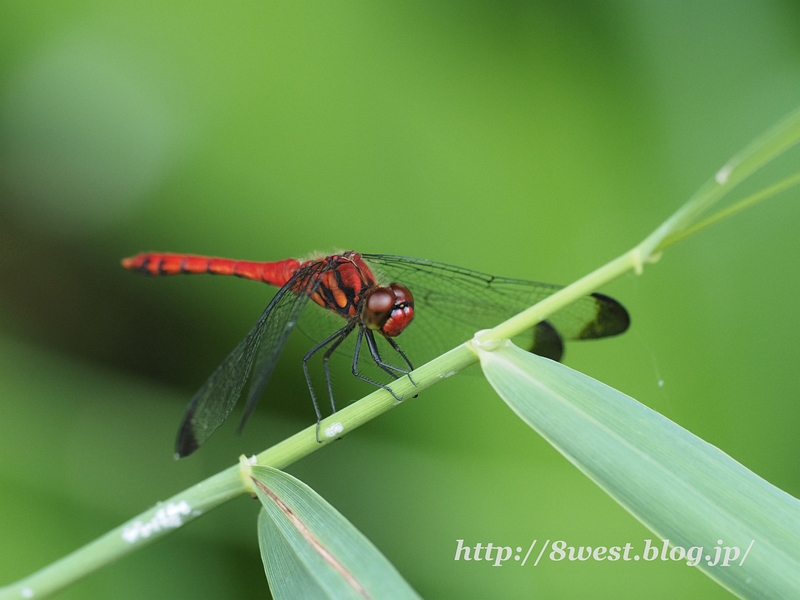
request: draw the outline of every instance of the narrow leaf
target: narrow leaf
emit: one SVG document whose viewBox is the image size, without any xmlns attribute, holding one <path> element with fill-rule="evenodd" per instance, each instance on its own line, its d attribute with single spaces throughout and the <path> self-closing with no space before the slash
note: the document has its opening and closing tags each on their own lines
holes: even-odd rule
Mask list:
<svg viewBox="0 0 800 600">
<path fill-rule="evenodd" d="M 733 593 L 746 598 L 795 598 L 800 588 L 800 502 L 757 476 L 723 452 L 625 394 L 558 363 L 527 353 L 507 342 L 494 352 L 476 347 L 485 374 L 496 391 L 516 413 L 597 484 L 660 538 L 675 548 L 700 548 L 698 567 Z M 672 556 L 684 563 L 693 561 L 676 550 Z"/>
<path fill-rule="evenodd" d="M 252 473 L 255 488 L 264 508 L 259 517 L 259 540 L 262 558 L 272 594 L 276 598 L 353 598 L 361 600 L 368 598 L 420 598 L 373 544 L 329 504 L 305 484 L 285 473 L 269 467 L 253 466 Z"/>
</svg>

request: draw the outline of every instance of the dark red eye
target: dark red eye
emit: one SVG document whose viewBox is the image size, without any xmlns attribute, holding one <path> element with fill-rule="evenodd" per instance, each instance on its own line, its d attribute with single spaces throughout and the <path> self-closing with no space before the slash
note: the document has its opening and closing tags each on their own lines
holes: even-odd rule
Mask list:
<svg viewBox="0 0 800 600">
<path fill-rule="evenodd" d="M 413 296 L 409 289 L 403 285 L 398 283 L 391 283 L 389 287 L 394 292 L 396 300 L 395 304 L 405 303 L 409 305 L 413 308 Z"/>
<path fill-rule="evenodd" d="M 395 300 L 390 314 L 387 320 L 382 325 L 381 330 L 387 337 L 394 337 L 400 334 L 410 323 L 413 319 L 414 315 L 414 303 L 413 296 L 409 289 L 401 284 L 393 283 L 389 286 L 394 294 Z"/>
<path fill-rule="evenodd" d="M 367 293 L 362 311 L 362 322 L 371 329 L 380 331 L 390 337 L 398 336 L 413 318 L 413 296 L 408 288 L 398 283 L 393 283 L 386 287 L 378 287 Z"/>
<path fill-rule="evenodd" d="M 382 287 L 375 289 L 368 293 L 365 302 L 362 317 L 362 319 L 370 329 L 380 329 L 388 319 L 395 302 L 395 293 L 391 288 Z"/>
</svg>

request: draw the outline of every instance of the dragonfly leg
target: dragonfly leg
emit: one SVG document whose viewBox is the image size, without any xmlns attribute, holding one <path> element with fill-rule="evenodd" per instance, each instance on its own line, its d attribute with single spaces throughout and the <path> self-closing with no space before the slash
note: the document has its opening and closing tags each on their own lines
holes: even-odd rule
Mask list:
<svg viewBox="0 0 800 600">
<path fill-rule="evenodd" d="M 353 375 L 366 382 L 388 391 L 398 402 L 402 401 L 402 397 L 398 396 L 389 386 L 382 384 L 367 377 L 360 373 L 358 369 L 358 363 L 360 355 L 362 340 L 366 331 L 362 328 L 359 328 L 354 355 L 353 357 L 352 370 Z M 384 368 L 396 379 L 399 377 L 387 369 Z M 367 333 L 369 346 L 369 333 L 372 333 L 368 331 Z M 372 349 L 370 346 L 370 351 L 372 354 Z M 376 364 L 381 365 L 376 360 Z M 372 341 L 374 342 L 374 337 Z"/>
<path fill-rule="evenodd" d="M 406 355 L 395 341 L 388 336 L 384 338 L 401 357 L 409 367 L 409 371 L 405 371 L 405 373 L 408 377 L 412 384 L 415 386 L 417 385 L 411 377 L 410 372 L 414 370 L 414 368 L 412 364 Z"/>
<path fill-rule="evenodd" d="M 334 350 L 353 329 L 353 324 L 348 324 L 327 338 L 318 343 L 307 352 L 303 359 L 303 369 L 312 400 L 317 419 L 316 430 L 316 439 L 318 443 L 321 443 L 319 436 L 320 425 L 322 418 L 308 367 L 308 362 L 316 353 L 329 344 L 333 343 Z M 328 389 L 333 404 L 332 390 L 327 370 L 327 362 L 325 362 L 326 377 L 328 381 Z M 327 350 L 323 360 L 326 360 L 329 356 Z"/>
<path fill-rule="evenodd" d="M 410 378 L 409 371 L 395 366 L 385 362 L 382 359 L 372 330 L 366 330 L 365 334 L 372 359 L 380 367 L 396 379 L 400 378 L 395 372 L 408 376 L 412 383 L 416 386 L 416 383 Z M 413 370 L 413 367 L 405 355 L 391 338 L 386 337 L 387 340 Z"/>
<path fill-rule="evenodd" d="M 394 366 L 383 361 L 375 340 L 373 330 L 367 330 L 364 332 L 371 357 L 375 363 L 379 367 L 389 374 L 395 379 L 399 379 L 400 375 L 406 375 L 408 371 Z"/>
<path fill-rule="evenodd" d="M 339 336 L 330 346 L 323 356 L 323 365 L 329 397 L 331 403 L 332 413 L 336 412 L 335 403 L 332 388 L 332 383 L 329 370 L 328 362 L 332 354 L 347 337 L 352 332 L 353 326 L 348 325 L 337 332 Z"/>
</svg>

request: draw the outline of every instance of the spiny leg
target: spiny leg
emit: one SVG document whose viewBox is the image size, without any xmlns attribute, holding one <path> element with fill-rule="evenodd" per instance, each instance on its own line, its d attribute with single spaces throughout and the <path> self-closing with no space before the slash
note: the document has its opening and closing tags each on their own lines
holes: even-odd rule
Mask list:
<svg viewBox="0 0 800 600">
<path fill-rule="evenodd" d="M 308 351 L 303 359 L 303 368 L 309 390 L 317 419 L 316 430 L 316 440 L 320 444 L 319 433 L 320 425 L 322 417 L 317 401 L 313 385 L 308 367 L 308 361 L 320 350 L 332 342 L 336 341 L 337 346 L 345 336 L 352 330 L 353 325 L 349 324 L 317 344 Z M 330 389 L 330 380 L 328 384 Z"/>
<path fill-rule="evenodd" d="M 365 334 L 370 352 L 371 357 L 376 364 L 385 371 L 397 379 L 403 375 L 408 375 L 409 371 L 395 366 L 384 361 L 383 361 L 372 330 L 366 330 Z M 395 373 L 399 373 L 402 375 L 399 376 Z"/>
<path fill-rule="evenodd" d="M 366 382 L 386 390 L 398 401 L 402 401 L 402 397 L 400 397 L 388 386 L 373 380 L 361 374 L 358 370 L 358 363 L 360 355 L 361 345 L 365 330 L 363 328 L 359 327 L 353 359 L 352 368 L 353 375 Z M 396 379 L 397 375 L 392 374 Z"/>
<path fill-rule="evenodd" d="M 337 332 L 339 336 L 328 349 L 323 356 L 323 366 L 330 400 L 333 414 L 336 410 L 332 388 L 332 383 L 329 371 L 328 361 L 331 355 L 352 331 L 354 325 L 348 325 Z"/>
<path fill-rule="evenodd" d="M 385 337 L 386 340 L 392 347 L 401 357 L 409 367 L 409 371 L 404 372 L 415 387 L 417 385 L 412 378 L 410 372 L 414 370 L 414 368 L 412 364 L 406 355 L 396 342 L 390 337 Z"/>
</svg>

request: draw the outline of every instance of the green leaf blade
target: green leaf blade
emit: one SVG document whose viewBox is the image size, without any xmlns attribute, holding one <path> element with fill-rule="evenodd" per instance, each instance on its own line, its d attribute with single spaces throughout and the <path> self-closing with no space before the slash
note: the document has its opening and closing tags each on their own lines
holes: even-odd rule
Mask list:
<svg viewBox="0 0 800 600">
<path fill-rule="evenodd" d="M 597 381 L 560 364 L 532 355 L 508 343 L 494 352 L 478 349 L 483 370 L 492 385 L 511 408 L 576 466 L 657 535 L 674 546 L 704 548 L 698 565 L 706 574 L 739 596 L 751 598 L 793 597 L 800 588 L 800 502 L 757 476 L 726 454 L 633 399 Z M 710 566 L 720 539 L 723 547 L 739 547 L 741 555 L 726 566 Z M 753 541 L 743 565 L 738 564 Z"/>
<path fill-rule="evenodd" d="M 283 598 L 300 597 L 312 600 L 316 598 L 326 599 L 330 597 L 317 583 L 317 579 L 301 561 L 291 559 L 292 550 L 291 545 L 271 516 L 262 508 L 259 514 L 258 522 L 259 540 L 262 558 L 272 594 L 274 598 Z"/>
<path fill-rule="evenodd" d="M 274 598 L 379 598 L 416 599 L 420 598 L 375 546 L 335 509 L 305 484 L 283 472 L 269 467 L 252 466 L 252 474 L 258 496 L 264 506 L 259 518 L 259 542 L 265 569 Z"/>
</svg>

